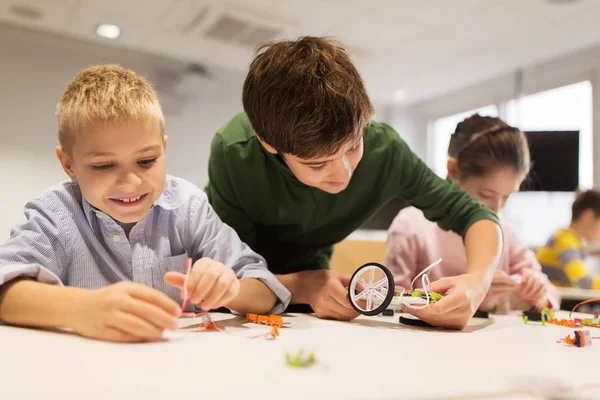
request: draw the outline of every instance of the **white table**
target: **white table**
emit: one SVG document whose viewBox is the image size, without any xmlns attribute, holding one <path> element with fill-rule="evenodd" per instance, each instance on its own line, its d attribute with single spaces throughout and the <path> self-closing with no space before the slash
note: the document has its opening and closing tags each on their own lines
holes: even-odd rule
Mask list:
<svg viewBox="0 0 600 400">
<path fill-rule="evenodd" d="M 265 331 L 266 327 L 245 323 L 241 318 L 226 314 L 214 314 L 231 334 L 213 331 L 179 331 L 170 333 L 166 342 L 145 344 L 117 344 L 90 340 L 70 334 L 4 326 L 0 326 L 0 396 L 1 400 L 24 399 L 252 399 L 316 399 L 477 398 L 482 397 L 532 399 L 541 389 L 556 395 L 569 388 L 589 398 L 600 398 L 600 377 L 597 366 L 600 361 L 600 339 L 592 347 L 578 348 L 557 344 L 556 340 L 573 331 L 567 328 L 530 322 L 526 326 L 518 316 L 495 316 L 488 320 L 474 320 L 464 331 L 458 332 L 421 329 L 398 324 L 397 317 L 360 317 L 351 323 L 321 320 L 311 315 L 294 314 L 283 317 L 290 325 L 281 329 L 278 340 L 250 339 L 241 336 Z M 317 365 L 307 369 L 295 369 L 285 365 L 285 351 L 295 352 L 301 348 L 316 351 Z M 180 321 L 182 327 L 194 326 L 199 320 L 184 319 Z"/>
</svg>

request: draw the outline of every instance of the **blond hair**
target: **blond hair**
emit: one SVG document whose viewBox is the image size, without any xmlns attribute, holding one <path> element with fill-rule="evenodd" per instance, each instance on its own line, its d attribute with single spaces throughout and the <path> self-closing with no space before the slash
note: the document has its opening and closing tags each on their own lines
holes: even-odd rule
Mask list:
<svg viewBox="0 0 600 400">
<path fill-rule="evenodd" d="M 76 133 L 97 124 L 107 124 L 123 122 L 134 120 L 138 122 L 158 124 L 161 134 L 164 134 L 164 118 L 157 94 L 149 83 L 134 72 L 117 65 L 97 65 L 80 71 L 68 85 L 56 107 L 56 113 L 58 121 L 58 136 L 60 145 L 68 152 L 71 148 Z"/>
</svg>

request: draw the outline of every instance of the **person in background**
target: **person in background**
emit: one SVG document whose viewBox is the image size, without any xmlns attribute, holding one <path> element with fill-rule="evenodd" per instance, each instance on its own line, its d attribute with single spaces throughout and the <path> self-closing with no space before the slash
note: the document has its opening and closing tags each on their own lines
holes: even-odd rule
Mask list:
<svg viewBox="0 0 600 400">
<path fill-rule="evenodd" d="M 518 190 L 530 170 L 530 160 L 528 144 L 524 133 L 496 118 L 474 114 L 457 125 L 449 143 L 447 167 L 448 178 L 497 214 L 502 210 L 511 194 Z M 446 231 L 426 219 L 422 211 L 411 206 L 400 211 L 388 231 L 386 265 L 394 275 L 396 284 L 409 289 L 413 279 L 420 271 L 439 258 L 443 259 L 442 263 L 431 271 L 430 280 L 452 280 L 466 271 L 465 247 L 462 238 L 453 232 Z M 508 222 L 500 219 L 504 237 L 504 245 L 499 267 L 496 271 L 491 286 L 479 309 L 490 310 L 497 306 L 499 313 L 510 310 L 510 294 L 516 292 L 519 296 L 532 299 L 541 306 L 559 307 L 560 299 L 556 289 L 548 280 L 532 252 L 521 242 Z"/>
<path fill-rule="evenodd" d="M 537 251 L 537 258 L 542 266 L 544 271 L 556 286 L 600 290 L 600 275 L 590 273 L 585 265 L 586 253 L 585 248 L 589 245 L 593 244 L 600 239 L 600 192 L 593 190 L 578 192 L 572 206 L 572 218 L 569 227 L 559 229 L 553 233 L 544 246 Z"/>
</svg>

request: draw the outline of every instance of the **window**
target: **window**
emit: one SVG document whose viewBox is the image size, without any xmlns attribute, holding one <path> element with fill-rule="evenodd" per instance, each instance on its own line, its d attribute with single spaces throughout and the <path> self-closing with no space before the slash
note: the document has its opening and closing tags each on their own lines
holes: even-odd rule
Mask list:
<svg viewBox="0 0 600 400">
<path fill-rule="evenodd" d="M 440 118 L 434 121 L 428 134 L 428 141 L 431 145 L 428 148 L 428 155 L 427 159 L 428 163 L 436 174 L 445 178 L 447 174 L 447 153 L 451 135 L 455 130 L 457 124 L 473 114 L 478 113 L 483 116 L 498 117 L 498 109 L 494 104 L 483 107 Z"/>
<path fill-rule="evenodd" d="M 593 184 L 592 164 L 593 160 L 592 137 L 592 84 L 588 81 L 578 83 L 526 96 L 518 100 L 511 100 L 506 105 L 506 122 L 523 130 L 576 130 L 580 131 L 579 144 L 579 187 L 590 188 Z M 571 205 L 575 196 L 572 192 L 522 192 L 512 195 L 502 214 L 511 224 L 522 241 L 530 245 L 535 246 L 543 245 L 554 230 L 568 226 L 571 218 Z"/>
<path fill-rule="evenodd" d="M 524 131 L 533 130 L 580 130 L 579 175 L 580 188 L 591 188 L 593 184 L 592 111 L 592 85 L 588 80 L 574 84 L 557 88 L 523 97 L 519 100 L 512 100 L 506 103 L 506 122 L 519 128 Z"/>
</svg>

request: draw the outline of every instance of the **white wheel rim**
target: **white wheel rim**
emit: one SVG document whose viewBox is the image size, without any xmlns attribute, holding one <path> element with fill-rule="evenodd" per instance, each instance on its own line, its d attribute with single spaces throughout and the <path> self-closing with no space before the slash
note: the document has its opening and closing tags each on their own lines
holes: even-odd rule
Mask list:
<svg viewBox="0 0 600 400">
<path fill-rule="evenodd" d="M 362 267 L 359 273 L 355 275 L 350 284 L 350 295 L 353 305 L 363 312 L 369 312 L 380 306 L 386 299 L 389 289 L 389 284 L 387 276 L 380 267 L 373 265 L 367 265 L 369 266 Z M 375 282 L 375 275 L 376 271 L 380 271 L 383 277 Z M 368 272 L 368 281 L 365 281 L 362 276 L 366 274 Z M 357 292 L 357 287 L 362 286 L 363 290 Z M 366 302 L 365 307 L 361 306 L 362 301 Z"/>
</svg>

